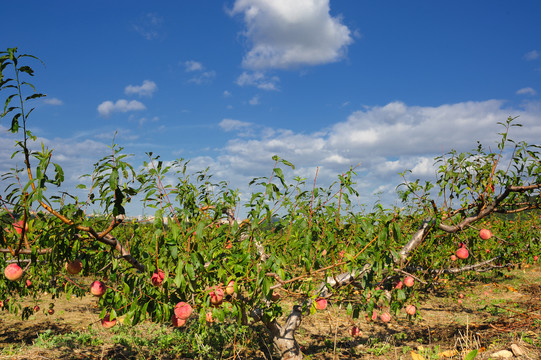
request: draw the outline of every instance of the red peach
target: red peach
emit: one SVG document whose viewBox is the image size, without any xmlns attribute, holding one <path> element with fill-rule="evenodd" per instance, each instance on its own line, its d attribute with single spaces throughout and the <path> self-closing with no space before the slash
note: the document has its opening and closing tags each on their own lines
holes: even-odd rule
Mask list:
<svg viewBox="0 0 541 360">
<path fill-rule="evenodd" d="M 91 294 L 97 297 L 101 297 L 106 291 L 106 287 L 105 284 L 100 281 L 97 280 L 93 282 L 90 288 L 90 290 Z"/>
<path fill-rule="evenodd" d="M 451 257 L 451 261 L 456 261 L 457 260 L 457 256 L 453 254 L 454 255 L 451 255 L 450 259 Z"/>
<path fill-rule="evenodd" d="M 210 323 L 214 322 L 213 316 L 212 312 L 207 312 L 206 315 L 206 322 Z"/>
<path fill-rule="evenodd" d="M 23 270 L 16 264 L 13 263 L 6 266 L 4 273 L 6 278 L 11 281 L 16 281 L 20 279 L 23 275 Z"/>
<path fill-rule="evenodd" d="M 467 259 L 469 257 L 469 253 L 467 249 L 463 247 L 462 247 L 458 249 L 456 253 L 456 256 L 461 259 Z"/>
<path fill-rule="evenodd" d="M 183 320 L 187 320 L 190 316 L 192 312 L 193 309 L 190 304 L 184 302 L 181 302 L 177 303 L 174 309 L 174 313 L 176 317 Z"/>
<path fill-rule="evenodd" d="M 414 284 L 414 278 L 410 276 L 407 276 L 404 280 L 404 284 L 408 287 L 412 287 Z"/>
<path fill-rule="evenodd" d="M 178 318 L 173 312 L 171 320 L 174 327 L 181 327 L 185 325 L 186 324 L 186 320 Z"/>
<path fill-rule="evenodd" d="M 327 306 L 327 300 L 322 298 L 318 298 L 320 299 L 316 299 L 315 304 L 316 309 L 319 310 L 324 310 Z"/>
<path fill-rule="evenodd" d="M 215 306 L 219 306 L 223 301 L 224 293 L 220 286 L 215 286 L 214 290 L 210 292 L 210 303 Z"/>
<path fill-rule="evenodd" d="M 160 286 L 162 283 L 165 277 L 165 272 L 162 270 L 158 269 L 157 273 L 156 270 L 151 277 L 151 281 L 154 286 Z"/>
<path fill-rule="evenodd" d="M 32 286 L 32 282 L 31 281 L 27 279 L 26 282 L 26 287 L 31 287 Z"/>
<path fill-rule="evenodd" d="M 412 316 L 415 315 L 416 311 L 416 307 L 413 305 L 407 305 L 405 309 L 405 310 L 407 314 Z"/>
<path fill-rule="evenodd" d="M 110 317 L 108 313 L 101 321 L 101 323 L 104 328 L 111 328 L 115 326 L 117 321 L 116 319 L 112 320 L 110 320 Z"/>
<path fill-rule="evenodd" d="M 395 289 L 402 289 L 404 284 L 402 281 L 398 281 L 395 286 Z"/>
<path fill-rule="evenodd" d="M 53 309 L 49 309 L 48 312 L 49 315 L 53 315 L 55 312 L 55 310 Z"/>
<path fill-rule="evenodd" d="M 383 313 L 380 317 L 382 321 L 386 323 L 391 321 L 391 315 L 389 313 L 385 312 L 386 313 Z"/>
<path fill-rule="evenodd" d="M 33 309 L 35 311 L 33 312 L 38 312 L 40 309 L 41 308 L 37 305 L 35 305 Z"/>
<path fill-rule="evenodd" d="M 360 330 L 357 326 L 353 326 L 350 331 L 351 336 L 353 337 L 357 337 L 361 335 Z"/>
<path fill-rule="evenodd" d="M 373 312 L 371 318 L 371 319 L 375 321 L 376 319 L 377 321 L 377 314 L 376 310 L 373 310 Z"/>
<path fill-rule="evenodd" d="M 490 239 L 492 235 L 490 230 L 484 228 L 480 230 L 479 235 L 481 239 L 486 240 Z"/>
</svg>

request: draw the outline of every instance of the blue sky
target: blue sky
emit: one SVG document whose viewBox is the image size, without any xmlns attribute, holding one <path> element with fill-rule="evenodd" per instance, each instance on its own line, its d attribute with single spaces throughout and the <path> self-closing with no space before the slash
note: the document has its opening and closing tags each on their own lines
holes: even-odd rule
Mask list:
<svg viewBox="0 0 541 360">
<path fill-rule="evenodd" d="M 318 167 L 317 185 L 328 186 L 341 173 L 358 164 L 357 188 L 361 195 L 357 202 L 370 206 L 378 199 L 393 205 L 395 188 L 401 182 L 398 173 L 413 168 L 413 177 L 434 178 L 433 158 L 453 148 L 464 152 L 475 147 L 478 140 L 495 148 L 499 122 L 516 115 L 526 127 L 513 132 L 512 137 L 537 144 L 541 138 L 541 1 L 356 1 L 334 0 L 126 1 L 33 1 L 2 3 L 2 49 L 18 46 L 20 53 L 31 53 L 44 61 L 46 67 L 33 63 L 37 75 L 32 81 L 48 98 L 37 102 L 29 124 L 41 141 L 55 149 L 55 160 L 65 167 L 68 185 L 77 183 L 80 174 L 91 172 L 91 164 L 106 153 L 116 131 L 116 142 L 135 155 L 132 162 L 138 168 L 150 150 L 168 162 L 180 157 L 191 160 L 191 168 L 195 171 L 209 167 L 217 179 L 228 181 L 247 198 L 250 191 L 246 186 L 253 177 L 271 175 L 274 153 L 296 164 L 295 174 L 306 178 L 311 187 Z M 13 153 L 13 137 L 5 131 L 8 121 L 1 121 L 0 152 L 5 160 Z M 128 207 L 131 214 L 141 213 L 139 204 Z M 4 161 L 0 166 L 2 173 L 14 164 Z"/>
</svg>

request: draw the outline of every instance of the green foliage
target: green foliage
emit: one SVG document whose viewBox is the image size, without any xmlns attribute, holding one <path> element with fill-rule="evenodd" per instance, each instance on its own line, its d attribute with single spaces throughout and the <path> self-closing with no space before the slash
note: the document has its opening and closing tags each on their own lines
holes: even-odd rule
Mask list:
<svg viewBox="0 0 541 360">
<path fill-rule="evenodd" d="M 159 323 L 171 323 L 176 303 L 186 301 L 195 309 L 186 326 L 190 345 L 203 357 L 218 358 L 217 350 L 247 330 L 248 319 L 255 314 L 268 327 L 290 311 L 289 307 L 274 297 L 277 293 L 299 299 L 305 315 L 315 310 L 312 301 L 325 294 L 331 304 L 343 304 L 353 318 L 385 312 L 398 315 L 407 303 L 418 303 L 423 287 L 430 286 L 442 276 L 455 276 L 468 270 L 503 270 L 511 264 L 529 261 L 541 248 L 539 241 L 539 192 L 541 177 L 539 146 L 511 140 L 508 136 L 515 119 L 510 118 L 504 123 L 497 152 L 487 151 L 480 143 L 472 152 L 460 153 L 453 150 L 435 159 L 438 175 L 434 182 L 407 181 L 405 171 L 399 193 L 407 208 L 384 208 L 380 203 L 370 212 L 358 212 L 351 199 L 359 195 L 355 188 L 353 168 L 337 176 L 337 180 L 328 187 L 307 187 L 306 178 L 290 177 L 295 165 L 277 156 L 269 177 L 257 177 L 250 182 L 252 193 L 246 205 L 247 221 L 237 222 L 234 217 L 240 203 L 239 193 L 224 182 L 215 182 L 208 169 L 193 171 L 183 158 L 168 163 L 151 153 L 138 172 L 122 147 L 113 141 L 110 154 L 97 161 L 92 172 L 82 177 L 88 182 L 77 187 L 89 191 L 84 202 L 69 193 L 47 197 L 47 185 L 61 186 L 65 174 L 58 164 L 50 163 L 54 152 L 41 145 L 41 151 L 30 151 L 30 145 L 35 139 L 27 128 L 25 104 L 42 96 L 20 76 L 33 76 L 33 69 L 19 62 L 30 55 L 18 55 L 15 48 L 0 53 L 0 90 L 7 93 L 2 118 L 12 114 L 10 130 L 17 135 L 22 126 L 22 139 L 14 156 L 23 155 L 25 169 L 13 169 L 1 177 L 8 184 L 1 202 L 6 210 L 1 214 L 0 269 L 15 261 L 24 268 L 24 281 L 0 280 L 0 300 L 10 298 L 7 309 L 28 317 L 30 309 L 23 308 L 16 300 L 20 297 L 38 298 L 44 292 L 57 296 L 82 296 L 88 293 L 91 280 L 100 279 L 107 285 L 107 292 L 98 299 L 102 318 L 106 315 L 132 325 L 148 320 Z M 146 223 L 126 220 L 124 205 L 137 196 L 155 213 L 154 221 Z M 231 280 L 235 281 L 234 294 L 225 294 L 222 304 L 211 303 L 211 293 L 218 287 L 224 288 Z M 63 264 L 77 258 L 83 262 L 82 274 L 67 274 Z M 459 246 L 465 246 L 471 255 L 458 263 L 449 259 Z M 423 220 L 430 224 L 419 242 L 406 251 Z M 408 273 L 417 278 L 414 287 L 396 288 Z M 494 236 L 488 240 L 478 239 L 480 227 L 490 228 Z M 20 216 L 24 230 L 19 235 L 12 223 Z M 150 279 L 160 270 L 165 273 L 160 285 Z M 351 275 L 351 280 L 332 285 L 340 275 Z M 218 323 L 206 324 L 207 313 L 211 313 Z M 99 215 L 91 216 L 84 211 L 91 205 Z M 34 91 L 30 96 L 22 93 L 28 88 Z M 32 281 L 33 287 L 24 286 L 27 279 Z M 507 165 L 501 163 L 503 158 L 511 159 Z M 10 68 L 14 75 L 6 77 Z"/>
</svg>

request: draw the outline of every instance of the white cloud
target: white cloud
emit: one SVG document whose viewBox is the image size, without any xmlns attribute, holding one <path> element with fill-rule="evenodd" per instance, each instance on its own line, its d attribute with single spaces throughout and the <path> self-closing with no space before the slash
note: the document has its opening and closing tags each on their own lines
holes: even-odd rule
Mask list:
<svg viewBox="0 0 541 360">
<path fill-rule="evenodd" d="M 199 84 L 207 83 L 211 81 L 216 76 L 216 72 L 212 70 L 206 71 L 202 63 L 192 60 L 188 60 L 183 63 L 186 72 L 190 73 L 194 73 L 194 76 L 187 81 L 189 82 Z"/>
<path fill-rule="evenodd" d="M 123 112 L 123 113 L 131 111 L 138 111 L 146 109 L 145 105 L 138 101 L 134 100 L 129 101 L 124 99 L 120 99 L 115 102 L 109 101 L 105 101 L 100 104 L 97 109 L 99 114 L 104 117 L 108 117 L 114 112 Z"/>
<path fill-rule="evenodd" d="M 237 120 L 231 119 L 223 119 L 219 124 L 219 125 L 224 131 L 229 132 L 235 130 L 244 129 L 252 126 L 253 124 L 249 122 L 245 122 Z"/>
<path fill-rule="evenodd" d="M 279 78 L 274 76 L 269 78 L 262 72 L 243 72 L 236 80 L 237 85 L 242 86 L 255 86 L 260 89 L 265 90 L 278 90 L 277 85 Z"/>
<path fill-rule="evenodd" d="M 516 94 L 523 95 L 536 95 L 536 90 L 530 87 L 524 87 L 526 88 L 522 88 L 518 90 L 517 90 Z"/>
<path fill-rule="evenodd" d="M 49 105 L 58 106 L 63 105 L 63 103 L 60 99 L 56 98 L 45 98 L 43 101 L 44 103 Z"/>
<path fill-rule="evenodd" d="M 398 174 L 407 169 L 413 170 L 410 178 L 434 180 L 435 171 L 434 157 L 442 155 L 454 149 L 460 152 L 473 150 L 479 141 L 487 148 L 495 149 L 502 127 L 497 122 L 504 122 L 510 116 L 520 115 L 517 121 L 525 126 L 512 128 L 509 137 L 515 140 L 523 140 L 531 144 L 538 144 L 541 134 L 541 105 L 536 102 L 527 103 L 521 108 L 510 109 L 504 107 L 504 101 L 490 100 L 478 102 L 466 102 L 429 107 L 409 106 L 401 102 L 393 102 L 383 106 L 373 106 L 354 112 L 346 119 L 325 130 L 317 130 L 312 133 L 297 133 L 290 130 L 259 127 L 254 124 L 230 119 L 223 119 L 219 126 L 226 131 L 238 131 L 216 159 L 198 158 L 198 162 L 211 167 L 211 172 L 221 179 L 225 179 L 246 194 L 254 191 L 245 185 L 254 177 L 268 175 L 274 163 L 271 159 L 275 154 L 296 164 L 296 169 L 288 172 L 289 179 L 298 176 L 314 181 L 315 167 L 319 167 L 317 178 L 318 185 L 327 186 L 337 179 L 337 175 L 357 165 L 356 189 L 361 193 L 358 202 L 372 204 L 376 192 L 380 200 L 388 204 L 396 201 L 395 189 L 402 181 Z M 244 135 L 248 129 L 252 132 L 250 138 Z"/>
<path fill-rule="evenodd" d="M 339 61 L 345 56 L 347 46 L 353 42 L 350 30 L 341 23 L 341 18 L 330 16 L 330 9 L 329 0 L 236 0 L 230 14 L 244 14 L 245 29 L 243 34 L 249 41 L 251 48 L 245 56 L 242 63 L 245 68 L 259 70 L 274 68 L 284 69 L 306 65 L 316 65 Z"/>
<path fill-rule="evenodd" d="M 228 98 L 226 97 L 230 97 L 232 96 L 231 92 L 230 92 L 226 90 L 223 92 L 223 97 Z"/>
<path fill-rule="evenodd" d="M 539 58 L 539 52 L 536 50 L 532 50 L 524 55 L 524 59 L 528 61 L 534 60 Z"/>
<path fill-rule="evenodd" d="M 253 97 L 249 100 L 249 104 L 253 106 L 258 105 L 260 104 L 259 97 L 258 95 L 257 95 Z"/>
<path fill-rule="evenodd" d="M 156 90 L 157 92 L 157 87 L 156 83 L 150 80 L 144 80 L 142 84 L 138 86 L 134 85 L 129 85 L 125 87 L 125 94 L 128 95 L 136 94 L 140 96 L 140 97 L 144 96 L 151 97 Z"/>
<path fill-rule="evenodd" d="M 198 71 L 202 71 L 204 69 L 203 65 L 199 62 L 191 60 L 184 62 L 184 64 L 186 72 Z"/>
</svg>

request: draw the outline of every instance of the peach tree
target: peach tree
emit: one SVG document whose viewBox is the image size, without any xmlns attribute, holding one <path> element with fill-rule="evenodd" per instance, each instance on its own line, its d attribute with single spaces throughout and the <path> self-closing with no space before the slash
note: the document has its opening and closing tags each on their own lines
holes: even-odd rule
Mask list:
<svg viewBox="0 0 541 360">
<path fill-rule="evenodd" d="M 303 318 L 332 304 L 345 306 L 353 324 L 358 317 L 384 322 L 395 321 L 402 312 L 402 322 L 417 314 L 414 305 L 420 291 L 440 277 L 469 272 L 500 270 L 529 259 L 539 250 L 539 192 L 541 180 L 540 146 L 514 142 L 507 137 L 515 122 L 512 118 L 504 122 L 497 153 L 480 147 L 469 153 L 452 152 L 436 159 L 437 176 L 434 182 L 408 181 L 405 174 L 399 193 L 406 207 L 387 209 L 379 205 L 370 212 L 359 212 L 351 203 L 356 195 L 354 168 L 340 175 L 328 188 L 309 186 L 304 178 L 287 179 L 295 165 L 277 156 L 270 176 L 256 178 L 249 184 L 254 191 L 246 205 L 247 220 L 235 219 L 241 196 L 225 182 L 214 182 L 209 170 L 191 171 L 188 160 L 163 161 L 151 152 L 139 170 L 129 162 L 131 156 L 113 141 L 109 155 L 98 160 L 77 193 L 52 193 L 65 182 L 63 169 L 52 161 L 54 151 L 42 145 L 35 151 L 36 138 L 27 126 L 33 100 L 43 97 L 26 79 L 35 73 L 23 60 L 40 60 L 11 48 L 0 54 L 0 93 L 7 93 L 1 118 L 11 120 L 10 132 L 17 136 L 15 157 L 25 164 L 8 172 L 1 178 L 7 186 L 0 202 L 3 208 L 0 244 L 0 266 L 6 275 L 0 279 L 0 307 L 29 316 L 34 308 L 21 306 L 17 299 L 48 293 L 54 297 L 96 295 L 104 326 L 111 327 L 119 320 L 126 325 L 147 321 L 166 323 L 183 331 L 205 332 L 217 323 L 236 323 L 245 326 L 264 326 L 282 359 L 302 359 L 302 352 L 294 336 Z M 155 211 L 154 221 L 145 224 L 126 219 L 125 204 L 139 197 L 145 206 Z M 521 227 L 520 213 L 528 214 L 532 228 Z M 483 228 L 492 232 L 485 240 L 480 240 L 479 231 Z M 460 261 L 451 259 L 460 253 Z"/>
</svg>

